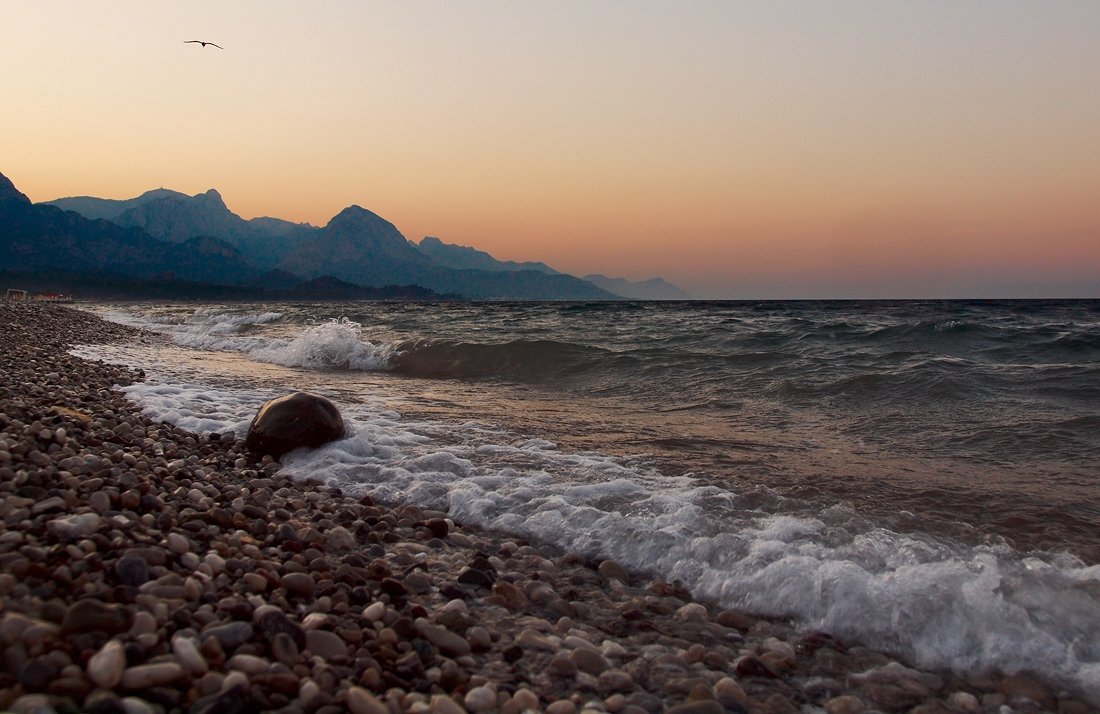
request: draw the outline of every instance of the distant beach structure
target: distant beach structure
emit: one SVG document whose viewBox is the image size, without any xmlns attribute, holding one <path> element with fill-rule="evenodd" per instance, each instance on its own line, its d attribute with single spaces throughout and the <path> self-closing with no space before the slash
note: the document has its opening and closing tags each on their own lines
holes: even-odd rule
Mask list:
<svg viewBox="0 0 1100 714">
<path fill-rule="evenodd" d="M 30 295 L 27 290 L 20 289 L 8 288 L 5 294 L 5 300 L 18 301 L 31 300 L 45 302 L 72 303 L 73 299 L 72 295 L 56 293 L 50 293 L 34 295 Z"/>
</svg>

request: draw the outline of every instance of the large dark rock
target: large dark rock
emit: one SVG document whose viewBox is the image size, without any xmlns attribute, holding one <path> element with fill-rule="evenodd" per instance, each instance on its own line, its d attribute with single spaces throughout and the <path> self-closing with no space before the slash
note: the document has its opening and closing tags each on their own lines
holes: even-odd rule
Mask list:
<svg viewBox="0 0 1100 714">
<path fill-rule="evenodd" d="M 276 458 L 296 448 L 305 447 L 313 448 L 342 437 L 344 433 L 343 421 L 337 409 L 328 399 L 302 391 L 267 401 L 261 408 L 249 427 L 246 444 L 251 450 L 263 454 L 269 454 Z"/>
</svg>

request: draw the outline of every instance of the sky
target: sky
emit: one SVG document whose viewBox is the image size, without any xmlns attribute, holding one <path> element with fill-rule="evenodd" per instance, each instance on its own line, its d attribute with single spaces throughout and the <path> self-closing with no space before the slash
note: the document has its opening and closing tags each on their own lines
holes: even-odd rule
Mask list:
<svg viewBox="0 0 1100 714">
<path fill-rule="evenodd" d="M 245 218 L 266 215 L 321 225 L 353 202 L 384 216 L 413 241 L 428 235 L 514 260 L 539 260 L 573 274 L 601 273 L 638 280 L 660 275 L 702 298 L 1100 297 L 1100 1 L 988 0 L 760 0 L 367 1 L 363 0 L 206 2 L 3 0 L 0 6 L 0 170 L 35 202 L 80 194 L 124 199 L 161 186 L 192 194 L 216 187 L 232 210 Z M 225 50 L 183 43 L 192 39 L 214 41 Z"/>
</svg>

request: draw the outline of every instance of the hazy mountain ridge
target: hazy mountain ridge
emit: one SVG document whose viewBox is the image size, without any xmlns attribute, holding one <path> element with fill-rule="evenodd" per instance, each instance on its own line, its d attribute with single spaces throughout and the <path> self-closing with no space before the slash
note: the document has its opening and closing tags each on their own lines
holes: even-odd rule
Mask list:
<svg viewBox="0 0 1100 714">
<path fill-rule="evenodd" d="M 390 282 L 419 284 L 439 292 L 460 294 L 475 298 L 550 299 L 617 299 L 615 295 L 573 276 L 551 275 L 529 270 L 517 271 L 459 270 L 437 264 L 406 239 L 392 223 L 359 206 L 352 206 L 343 210 L 324 227 L 292 249 L 279 264 L 280 269 L 308 278 L 327 274 L 356 284 L 377 286 Z"/>
<path fill-rule="evenodd" d="M 25 271 L 60 270 L 112 272 L 146 278 L 169 275 L 198 282 L 223 283 L 238 283 L 250 277 L 255 271 L 232 245 L 211 237 L 191 239 L 181 244 L 162 242 L 135 228 L 123 227 L 102 219 L 88 219 L 76 213 L 51 206 L 13 200 L 9 191 L 4 191 L 7 200 L 0 200 L 0 262 L 6 270 Z"/>
<path fill-rule="evenodd" d="M 46 203 L 68 210 L 72 210 L 90 218 L 103 218 L 122 226 L 139 227 L 158 239 L 173 242 L 182 242 L 199 236 L 213 236 L 234 245 L 259 270 L 272 269 L 293 246 L 307 235 L 311 227 L 271 218 L 246 220 L 229 210 L 220 194 L 214 189 L 192 196 L 165 189 L 156 189 L 133 199 L 117 200 L 84 197 L 59 199 Z"/>
<path fill-rule="evenodd" d="M 236 283 L 248 283 L 252 276 L 276 271 L 300 281 L 329 276 L 357 285 L 378 287 L 396 284 L 417 284 L 434 291 L 480 298 L 609 300 L 613 298 L 651 299 L 645 290 L 629 290 L 630 282 L 617 278 L 616 289 L 557 271 L 542 262 L 503 261 L 475 248 L 448 244 L 434 237 L 426 237 L 418 244 L 406 239 L 391 222 L 357 205 L 347 207 L 321 228 L 267 217 L 246 220 L 231 211 L 215 189 L 191 196 L 161 187 L 131 199 L 117 200 L 84 196 L 58 199 L 38 205 L 62 208 L 92 218 L 107 220 L 121 227 L 140 229 L 156 240 L 177 244 L 199 238 L 214 238 L 236 249 L 237 256 L 249 266 Z M 214 244 L 204 243 L 205 256 L 217 251 Z M 660 281 L 673 290 L 679 289 Z"/>
<path fill-rule="evenodd" d="M 522 262 L 499 260 L 488 253 L 475 248 L 445 243 L 436 237 L 429 236 L 423 238 L 417 246 L 418 250 L 440 265 L 457 269 L 476 269 L 494 271 L 516 271 L 531 270 L 553 275 L 561 273 L 541 262 L 528 261 Z"/>
<path fill-rule="evenodd" d="M 626 298 L 638 300 L 683 300 L 692 299 L 689 294 L 677 286 L 658 277 L 642 281 L 631 281 L 621 278 L 613 278 L 598 274 L 584 275 L 584 279 L 604 289 Z"/>
</svg>

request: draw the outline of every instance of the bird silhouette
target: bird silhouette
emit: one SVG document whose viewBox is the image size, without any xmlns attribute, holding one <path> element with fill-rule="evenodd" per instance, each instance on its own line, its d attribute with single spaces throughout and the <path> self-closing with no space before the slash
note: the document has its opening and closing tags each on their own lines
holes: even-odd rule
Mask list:
<svg viewBox="0 0 1100 714">
<path fill-rule="evenodd" d="M 189 41 L 184 41 L 184 43 L 196 43 L 200 44 L 204 49 L 208 45 L 214 46 L 219 49 L 224 49 L 224 48 L 212 42 L 203 41 L 197 40 L 193 40 Z"/>
</svg>

